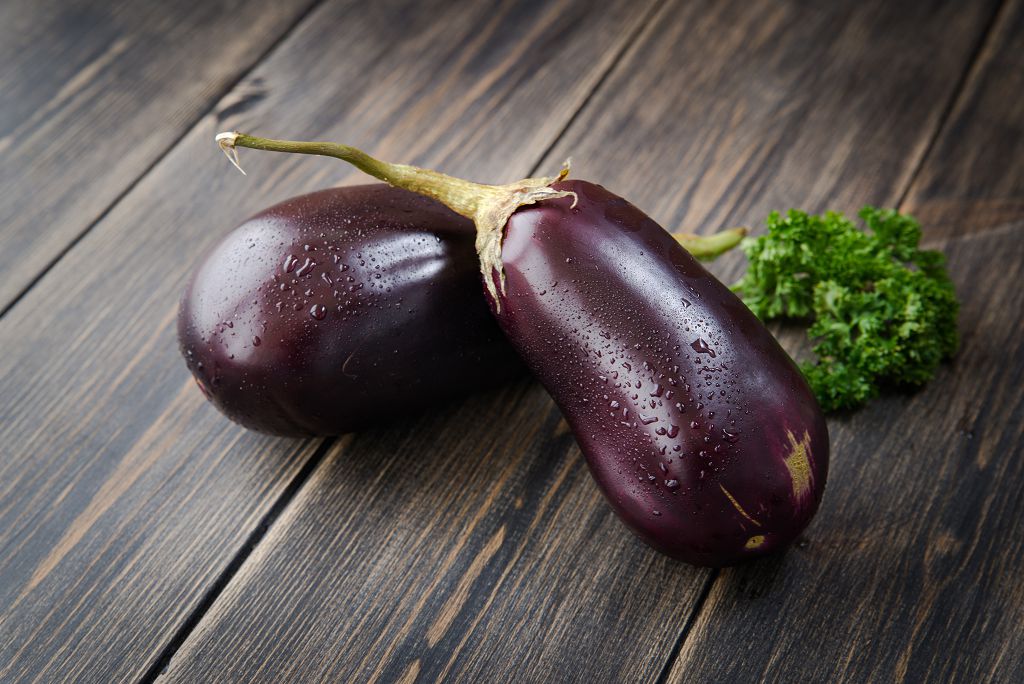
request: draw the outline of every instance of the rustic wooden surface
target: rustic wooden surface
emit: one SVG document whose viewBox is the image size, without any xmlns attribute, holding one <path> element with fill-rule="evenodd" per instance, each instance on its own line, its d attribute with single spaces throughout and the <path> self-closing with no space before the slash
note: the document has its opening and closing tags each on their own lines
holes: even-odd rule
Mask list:
<svg viewBox="0 0 1024 684">
<path fill-rule="evenodd" d="M 302 17 L 315 0 L 258 0 L 149 2 L 77 0 L 11 0 L 0 5 L 0 123 L 0 226 L 0 307 L 3 311 L 87 230 L 246 72 Z"/>
<path fill-rule="evenodd" d="M 236 4 L 106 8 L 12 3 L 0 9 L 3 92 L 19 95 L 0 106 L 1 309 L 0 408 L 0 680 L 345 681 L 512 681 L 1019 680 L 1024 676 L 1024 583 L 1018 577 L 1024 358 L 1019 341 L 1024 234 L 1022 2 L 608 2 L 600 12 L 584 1 L 502 3 L 312 1 L 245 5 L 252 21 L 234 22 Z M 379 154 L 485 180 L 505 180 L 574 157 L 576 172 L 630 198 L 666 226 L 754 224 L 775 207 L 854 210 L 864 203 L 900 204 L 926 220 L 926 237 L 947 252 L 962 301 L 963 352 L 924 390 L 831 422 L 834 458 L 825 504 L 798 547 L 777 557 L 718 573 L 668 561 L 631 537 L 605 506 L 564 423 L 538 384 L 528 380 L 337 440 L 288 441 L 251 434 L 226 422 L 201 399 L 176 353 L 173 328 L 177 296 L 192 263 L 234 222 L 280 198 L 358 176 L 336 162 L 251 153 L 244 158 L 249 177 L 232 174 L 210 141 L 224 127 L 357 142 Z M 733 256 L 714 265 L 723 278 L 735 277 L 743 263 Z M 154 131 L 141 147 L 115 147 L 143 129 Z"/>
<path fill-rule="evenodd" d="M 1024 92 L 1024 7 L 1020 1 L 1004 3 L 990 37 L 971 66 L 970 76 L 943 128 L 927 164 L 923 167 L 906 200 L 906 207 L 925 224 L 928 238 L 946 238 L 1003 226 L 1024 218 L 1024 174 L 1021 169 L 1024 151 Z"/>
</svg>

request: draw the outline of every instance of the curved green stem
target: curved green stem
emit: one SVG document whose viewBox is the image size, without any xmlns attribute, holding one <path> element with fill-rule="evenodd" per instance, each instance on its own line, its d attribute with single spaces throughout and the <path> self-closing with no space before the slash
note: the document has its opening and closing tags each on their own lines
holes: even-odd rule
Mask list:
<svg viewBox="0 0 1024 684">
<path fill-rule="evenodd" d="M 568 175 L 568 165 L 556 177 L 529 178 L 503 185 L 486 185 L 455 178 L 439 172 L 406 165 L 384 162 L 350 146 L 332 143 L 274 140 L 232 132 L 216 135 L 216 141 L 238 168 L 237 146 L 261 150 L 309 154 L 334 157 L 347 162 L 369 174 L 392 185 L 430 197 L 444 204 L 457 213 L 473 220 L 477 229 L 476 244 L 485 284 L 496 306 L 500 308 L 499 290 L 504 293 L 505 276 L 501 261 L 501 245 L 504 226 L 517 208 L 544 200 L 562 197 L 576 197 L 574 192 L 556 190 L 551 185 Z"/>
<path fill-rule="evenodd" d="M 557 190 L 550 186 L 568 175 L 568 164 L 558 176 L 529 178 L 505 185 L 480 184 L 447 175 L 437 171 L 382 161 L 354 147 L 330 142 L 307 142 L 267 139 L 235 132 L 229 132 L 216 135 L 216 142 L 241 172 L 237 151 L 238 146 L 258 150 L 326 156 L 340 159 L 389 184 L 435 199 L 459 214 L 473 220 L 477 228 L 476 248 L 481 260 L 481 270 L 487 287 L 496 305 L 500 307 L 498 291 L 504 292 L 504 274 L 501 262 L 501 243 L 504 227 L 512 213 L 519 207 L 547 199 L 571 196 L 575 202 L 575 193 Z M 737 245 L 747 231 L 742 228 L 732 228 L 710 236 L 686 234 L 676 235 L 677 240 L 698 259 L 712 259 Z M 498 280 L 498 288 L 494 283 L 495 274 Z"/>
<path fill-rule="evenodd" d="M 704 261 L 710 261 L 737 246 L 749 231 L 744 227 L 736 227 L 723 230 L 707 236 L 684 233 L 672 233 L 678 242 L 697 259 Z"/>
<path fill-rule="evenodd" d="M 482 199 L 493 195 L 497 186 L 484 185 L 447 175 L 437 171 L 379 160 L 356 148 L 338 143 L 277 140 L 258 137 L 236 132 L 217 134 L 216 141 L 240 171 L 236 147 L 268 151 L 325 156 L 340 159 L 370 175 L 391 185 L 427 196 L 439 201 L 461 215 L 472 219 L 478 210 Z"/>
</svg>

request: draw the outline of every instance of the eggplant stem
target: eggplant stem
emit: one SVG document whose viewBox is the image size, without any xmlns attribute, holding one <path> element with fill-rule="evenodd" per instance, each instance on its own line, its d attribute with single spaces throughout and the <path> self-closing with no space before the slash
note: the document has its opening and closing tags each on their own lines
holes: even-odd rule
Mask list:
<svg viewBox="0 0 1024 684">
<path fill-rule="evenodd" d="M 550 185 L 565 178 L 569 172 L 568 160 L 557 176 L 530 178 L 503 185 L 479 184 L 428 169 L 382 161 L 354 147 L 335 143 L 277 140 L 257 137 L 237 132 L 218 133 L 215 140 L 236 167 L 241 170 L 237 155 L 237 147 L 269 151 L 308 154 L 338 158 L 391 185 L 435 199 L 459 214 L 474 221 L 477 229 L 476 245 L 485 284 L 496 306 L 500 310 L 499 292 L 505 293 L 505 276 L 501 260 L 501 246 L 504 228 L 510 216 L 518 207 L 560 197 L 572 197 L 574 207 L 577 199 L 575 193 L 553 189 Z"/>
<path fill-rule="evenodd" d="M 679 243 L 697 259 L 703 261 L 710 261 L 737 246 L 748 233 L 747 227 L 732 227 L 707 236 L 684 233 L 674 233 L 673 235 Z"/>
<path fill-rule="evenodd" d="M 308 142 L 268 139 L 235 132 L 224 132 L 216 135 L 215 140 L 234 166 L 244 174 L 238 155 L 238 147 L 267 151 L 307 154 L 338 158 L 391 185 L 435 199 L 459 214 L 474 221 L 477 229 L 476 245 L 485 284 L 496 306 L 500 310 L 499 292 L 505 294 L 505 276 L 501 260 L 501 248 L 506 222 L 518 207 L 549 199 L 572 196 L 574 208 L 578 199 L 575 192 L 557 190 L 550 186 L 568 176 L 571 160 L 566 161 L 558 175 L 551 177 L 529 178 L 503 185 L 481 184 L 450 176 L 437 171 L 382 161 L 354 147 L 330 142 Z M 731 228 L 712 235 L 675 234 L 676 239 L 695 257 L 702 260 L 710 260 L 736 246 L 747 232 L 745 228 Z"/>
</svg>

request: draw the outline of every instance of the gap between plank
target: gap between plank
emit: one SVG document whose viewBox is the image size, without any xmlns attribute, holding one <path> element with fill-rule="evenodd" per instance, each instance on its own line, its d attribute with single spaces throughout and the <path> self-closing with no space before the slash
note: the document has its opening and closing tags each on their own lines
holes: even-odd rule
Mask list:
<svg viewBox="0 0 1024 684">
<path fill-rule="evenodd" d="M 655 16 L 658 12 L 668 6 L 668 0 L 662 0 L 661 4 L 654 2 L 646 11 L 637 25 L 624 40 L 621 48 L 616 52 L 605 71 L 599 76 L 592 89 L 585 97 L 557 134 L 541 153 L 536 162 L 527 173 L 527 177 L 535 176 L 558 144 L 577 120 L 580 115 L 589 105 L 594 97 L 604 86 L 611 74 L 620 63 L 631 47 L 640 44 L 639 38 L 645 29 L 652 24 Z"/>
<path fill-rule="evenodd" d="M 715 582 L 721 573 L 721 568 L 715 568 L 711 570 L 691 613 L 678 637 L 676 642 L 655 682 L 659 684 L 665 684 L 673 666 L 685 642 L 696 623 L 697 618 L 708 598 Z"/>
<path fill-rule="evenodd" d="M 908 195 L 938 140 L 944 131 L 955 108 L 979 65 L 979 59 L 990 40 L 991 36 L 1010 0 L 1002 0 L 993 12 L 979 36 L 965 63 L 964 68 L 940 114 L 938 122 L 906 182 L 895 205 L 897 209 L 902 209 Z M 715 569 L 711 574 L 661 672 L 656 680 L 656 684 L 665 684 L 670 673 L 706 602 L 714 583 L 721 575 L 721 569 Z"/>
<path fill-rule="evenodd" d="M 206 614 L 255 549 L 267 535 L 270 529 L 283 512 L 294 499 L 323 461 L 338 439 L 333 437 L 324 439 L 314 453 L 307 461 L 249 535 L 224 569 L 216 578 L 197 604 L 174 633 L 172 637 L 140 679 L 141 684 L 150 684 L 162 675 L 181 646 Z"/>
<path fill-rule="evenodd" d="M 938 124 L 925 146 L 902 191 L 895 205 L 897 209 L 902 209 L 912 188 L 941 136 L 945 131 L 957 104 L 966 91 L 966 86 L 976 75 L 976 70 L 980 68 L 980 58 L 1006 8 L 1011 4 L 1011 0 L 1003 0 L 998 5 L 987 22 L 969 56 L 951 95 L 941 113 Z"/>
<path fill-rule="evenodd" d="M 119 192 L 103 210 L 50 259 L 8 303 L 0 308 L 0 320 L 8 314 L 54 267 L 118 206 L 159 163 L 207 116 L 216 110 L 217 103 L 262 64 L 267 58 L 324 0 L 312 0 L 283 31 L 278 37 L 272 40 L 265 50 L 258 54 L 249 67 L 241 71 L 236 78 L 225 83 L 224 88 L 216 93 L 210 107 L 203 110 L 193 119 L 185 124 L 179 134 L 141 170 L 138 175 Z"/>
</svg>

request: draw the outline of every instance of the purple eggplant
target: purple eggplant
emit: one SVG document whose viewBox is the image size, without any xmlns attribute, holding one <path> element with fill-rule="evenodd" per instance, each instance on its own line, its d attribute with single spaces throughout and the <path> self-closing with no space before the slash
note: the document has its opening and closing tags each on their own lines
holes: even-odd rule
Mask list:
<svg viewBox="0 0 1024 684">
<path fill-rule="evenodd" d="M 403 413 L 492 386 L 526 372 L 524 366 L 495 323 L 480 292 L 474 226 L 439 203 L 398 188 L 381 184 L 324 190 L 285 201 L 247 220 L 214 248 L 193 275 L 181 300 L 178 338 L 189 367 L 206 396 L 227 416 L 252 429 L 282 435 L 334 435 L 356 430 L 374 420 Z M 743 232 L 734 229 L 708 238 L 679 237 L 694 252 L 709 257 L 736 244 Z"/>
<path fill-rule="evenodd" d="M 324 190 L 285 201 L 249 219 L 217 245 L 195 271 L 182 296 L 178 324 L 180 347 L 189 367 L 206 396 L 230 418 L 252 429 L 282 435 L 331 435 L 353 431 L 379 419 L 395 416 L 491 386 L 526 372 L 489 314 L 480 290 L 473 224 L 432 200 L 382 184 Z"/>
<path fill-rule="evenodd" d="M 601 489 L 624 522 L 640 537 L 665 554 L 699 565 L 722 567 L 784 547 L 806 527 L 820 504 L 827 477 L 829 446 L 826 423 L 814 397 L 795 364 L 758 320 L 729 289 L 716 280 L 661 227 L 633 205 L 597 185 L 581 181 L 564 182 L 567 169 L 553 178 L 532 178 L 500 186 L 476 184 L 425 169 L 383 162 L 345 145 L 270 140 L 230 132 L 217 137 L 230 156 L 237 147 L 318 154 L 340 158 L 389 183 L 436 199 L 475 222 L 480 269 L 491 308 L 505 333 L 562 410 Z"/>
<path fill-rule="evenodd" d="M 723 566 L 785 546 L 805 528 L 819 506 L 827 474 L 829 446 L 825 420 L 803 376 L 774 338 L 742 302 L 638 208 L 598 185 L 578 181 L 555 183 L 553 188 L 573 194 L 516 210 L 508 221 L 502 249 L 505 289 L 492 304 L 502 328 L 561 408 L 601 489 L 624 522 L 652 547 L 697 565 Z"/>
</svg>

